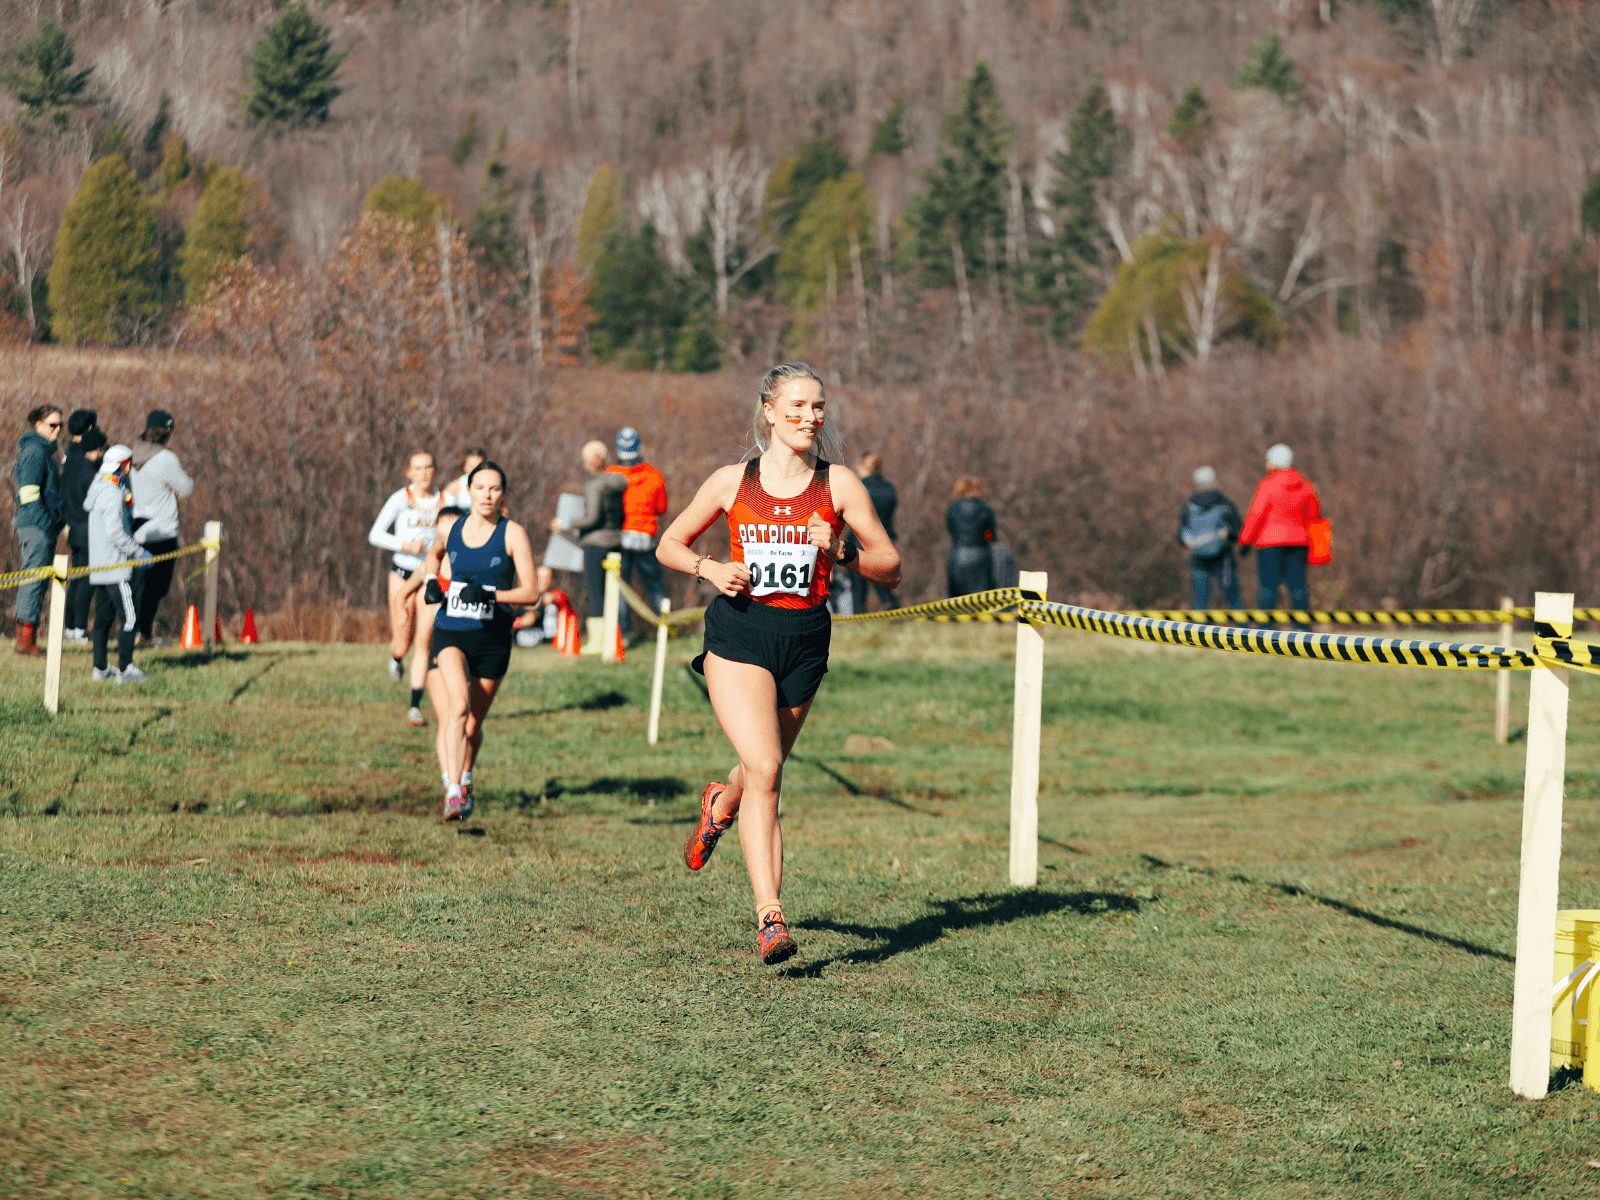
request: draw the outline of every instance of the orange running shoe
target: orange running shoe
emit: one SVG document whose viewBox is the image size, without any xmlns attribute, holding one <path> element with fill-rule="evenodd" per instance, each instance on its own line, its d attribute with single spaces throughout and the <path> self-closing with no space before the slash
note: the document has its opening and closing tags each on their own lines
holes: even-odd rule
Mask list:
<svg viewBox="0 0 1600 1200">
<path fill-rule="evenodd" d="M 722 822 L 715 820 L 712 814 L 715 801 L 726 789 L 726 784 L 713 782 L 707 785 L 702 794 L 702 810 L 699 822 L 686 841 L 684 849 L 684 861 L 690 870 L 700 870 L 709 859 L 723 833 L 733 824 L 733 816 Z"/>
<path fill-rule="evenodd" d="M 797 952 L 797 946 L 789 932 L 780 910 L 766 914 L 758 930 L 758 950 L 765 965 L 775 965 L 787 960 Z"/>
</svg>

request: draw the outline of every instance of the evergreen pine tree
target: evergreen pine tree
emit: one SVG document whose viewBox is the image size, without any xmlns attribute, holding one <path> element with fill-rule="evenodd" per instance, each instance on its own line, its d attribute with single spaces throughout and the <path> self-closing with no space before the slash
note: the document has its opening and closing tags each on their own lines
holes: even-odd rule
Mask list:
<svg viewBox="0 0 1600 1200">
<path fill-rule="evenodd" d="M 451 163 L 458 168 L 462 168 L 475 147 L 479 137 L 477 125 L 478 114 L 475 110 L 469 114 L 465 126 L 453 145 L 450 155 Z"/>
<path fill-rule="evenodd" d="M 49 304 L 54 335 L 62 342 L 128 341 L 140 326 L 155 316 L 157 308 L 155 229 L 151 208 L 125 158 L 116 154 L 93 163 L 86 172 L 58 227 L 49 279 Z"/>
<path fill-rule="evenodd" d="M 223 268 L 244 256 L 249 250 L 248 210 L 252 187 L 239 167 L 216 167 L 211 173 L 197 206 L 185 224 L 185 239 L 179 254 L 180 268 L 185 290 L 185 300 L 191 307 L 203 304 L 216 277 Z"/>
<path fill-rule="evenodd" d="M 415 230 L 421 238 L 432 239 L 436 223 L 439 219 L 452 220 L 450 202 L 418 180 L 400 175 L 390 175 L 382 178 L 370 188 L 362 204 L 362 213 L 377 213 L 397 218 Z"/>
<path fill-rule="evenodd" d="M 508 167 L 504 158 L 508 132 L 502 126 L 486 164 L 484 182 L 479 202 L 473 211 L 468 238 L 469 246 L 482 252 L 485 266 L 493 273 L 506 273 L 515 268 L 518 258 L 516 232 L 512 209 L 512 197 Z"/>
<path fill-rule="evenodd" d="M 883 118 L 877 123 L 868 152 L 869 159 L 881 155 L 898 157 L 910 148 L 909 137 L 905 129 L 905 105 L 903 97 L 898 94 Z"/>
<path fill-rule="evenodd" d="M 1074 112 L 1069 126 L 1068 149 L 1055 157 L 1056 184 L 1047 197 L 1056 210 L 1057 228 L 1048 260 L 1041 263 L 1040 296 L 1057 308 L 1060 323 L 1070 322 L 1080 311 L 1092 288 L 1094 276 L 1102 265 L 1109 245 L 1095 206 L 1096 184 L 1114 175 L 1122 137 L 1103 81 L 1097 77 Z"/>
<path fill-rule="evenodd" d="M 160 97 L 157 111 L 145 134 L 142 144 L 142 150 L 145 157 L 153 160 L 163 148 L 165 137 L 171 126 L 170 95 L 164 90 Z"/>
<path fill-rule="evenodd" d="M 596 264 L 606 240 L 622 223 L 621 202 L 621 180 L 609 165 L 602 165 L 591 178 L 585 189 L 583 208 L 577 225 L 575 237 L 578 256 L 583 263 L 592 267 Z"/>
<path fill-rule="evenodd" d="M 1596 172 L 1591 179 L 1580 201 L 1580 215 L 1583 228 L 1592 233 L 1600 234 L 1600 172 Z"/>
<path fill-rule="evenodd" d="M 252 88 L 246 103 L 246 116 L 258 124 L 300 127 L 322 124 L 328 119 L 331 102 L 342 92 L 333 82 L 333 77 L 346 54 L 333 52 L 328 31 L 301 3 L 288 8 L 260 37 L 249 60 Z"/>
<path fill-rule="evenodd" d="M 1175 107 L 1166 131 L 1181 142 L 1190 142 L 1204 135 L 1209 129 L 1212 122 L 1212 111 L 1198 80 L 1193 80 Z"/>
<path fill-rule="evenodd" d="M 850 235 L 854 233 L 866 267 L 871 265 L 865 254 L 875 244 L 875 199 L 862 177 L 853 171 L 819 186 L 786 238 L 777 265 L 780 291 L 786 303 L 801 311 L 816 311 L 825 300 L 829 263 L 833 268 L 837 286 L 843 291 L 852 275 Z"/>
<path fill-rule="evenodd" d="M 986 62 L 980 60 L 967 80 L 957 104 L 941 121 L 941 147 L 932 167 L 924 174 L 928 189 L 907 206 L 906 219 L 913 237 L 912 252 L 930 282 L 939 285 L 953 281 L 952 239 L 959 239 L 969 278 L 980 275 L 986 266 L 1001 267 L 1006 225 L 1004 195 L 1007 150 L 1013 133 L 1001 106 L 992 72 Z"/>
<path fill-rule="evenodd" d="M 792 227 L 820 187 L 843 176 L 850 168 L 849 157 L 834 135 L 819 126 L 811 138 L 800 146 L 794 154 L 779 161 L 769 175 L 758 227 L 758 235 L 764 237 L 775 224 L 780 230 Z"/>
<path fill-rule="evenodd" d="M 161 163 L 157 173 L 157 179 L 162 190 L 169 194 L 190 177 L 194 170 L 194 164 L 189 154 L 185 139 L 179 134 L 174 133 L 167 139 Z"/>
<path fill-rule="evenodd" d="M 647 368 L 674 363 L 677 337 L 682 321 L 681 287 L 657 245 L 655 229 L 647 223 L 635 234 L 619 221 L 605 238 L 595 261 L 588 299 L 593 314 L 591 344 L 601 359 L 619 358 L 623 366 Z"/>
<path fill-rule="evenodd" d="M 1237 90 L 1248 88 L 1261 88 L 1274 92 L 1284 103 L 1297 108 L 1304 90 L 1294 62 L 1284 51 L 1279 36 L 1274 34 L 1254 43 L 1250 59 L 1233 77 L 1232 86 Z"/>
<path fill-rule="evenodd" d="M 24 106 L 30 117 L 45 116 L 54 120 L 58 126 L 65 127 L 70 108 L 88 101 L 85 91 L 92 67 L 76 72 L 73 38 L 55 21 L 47 17 L 39 25 L 34 35 L 17 44 L 12 51 L 18 65 L 0 71 L 0 86 Z"/>
</svg>

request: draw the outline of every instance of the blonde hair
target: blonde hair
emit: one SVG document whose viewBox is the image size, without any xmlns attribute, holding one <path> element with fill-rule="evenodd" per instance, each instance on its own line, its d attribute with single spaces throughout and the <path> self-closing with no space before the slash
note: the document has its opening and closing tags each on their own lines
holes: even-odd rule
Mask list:
<svg viewBox="0 0 1600 1200">
<path fill-rule="evenodd" d="M 862 475 L 867 476 L 881 472 L 883 460 L 881 455 L 875 452 L 870 452 L 862 456 L 859 465 Z"/>
<path fill-rule="evenodd" d="M 964 498 L 982 498 L 986 490 L 984 482 L 975 476 L 963 476 L 958 479 L 952 491 L 952 497 L 957 499 Z"/>
<path fill-rule="evenodd" d="M 763 410 L 765 405 L 774 401 L 778 390 L 785 383 L 794 379 L 811 379 L 818 383 L 819 390 L 825 399 L 825 385 L 821 377 L 809 364 L 802 362 L 777 364 L 763 376 L 756 400 L 751 434 L 759 452 L 764 453 L 771 444 L 771 424 L 766 418 Z M 843 436 L 831 415 L 819 431 L 815 440 L 814 448 L 818 458 L 830 463 L 844 463 Z"/>
</svg>

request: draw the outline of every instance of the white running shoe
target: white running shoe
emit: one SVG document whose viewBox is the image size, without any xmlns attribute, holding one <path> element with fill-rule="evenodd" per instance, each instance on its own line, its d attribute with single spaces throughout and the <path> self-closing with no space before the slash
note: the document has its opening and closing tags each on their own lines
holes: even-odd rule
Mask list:
<svg viewBox="0 0 1600 1200">
<path fill-rule="evenodd" d="M 130 664 L 119 674 L 119 681 L 123 683 L 140 682 L 148 679 L 148 675 L 134 664 Z"/>
<path fill-rule="evenodd" d="M 389 674 L 392 681 L 399 682 L 402 677 L 402 663 L 400 659 L 391 658 L 389 665 Z"/>
<path fill-rule="evenodd" d="M 92 679 L 97 682 L 104 681 L 110 681 L 121 682 L 121 676 L 117 669 L 107 667 L 103 669 L 99 668 L 94 668 L 92 672 Z"/>
<path fill-rule="evenodd" d="M 88 640 L 87 633 L 85 629 L 74 629 L 70 628 L 64 630 L 64 640 L 71 642 L 82 642 Z"/>
</svg>

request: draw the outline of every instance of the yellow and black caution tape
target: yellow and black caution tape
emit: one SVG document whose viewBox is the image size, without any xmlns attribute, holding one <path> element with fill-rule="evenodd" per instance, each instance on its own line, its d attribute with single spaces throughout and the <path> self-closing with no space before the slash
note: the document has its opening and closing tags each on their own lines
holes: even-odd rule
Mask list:
<svg viewBox="0 0 1600 1200">
<path fill-rule="evenodd" d="M 1425 609 L 1392 611 L 1290 610 L 1132 610 L 1127 615 L 1163 620 L 1216 624 L 1237 623 L 1384 625 L 1497 624 L 1510 623 L 1514 618 L 1532 619 L 1535 611 L 1530 607 L 1517 607 L 1509 609 Z M 1575 609 L 1574 620 L 1600 620 L 1600 609 Z"/>
<path fill-rule="evenodd" d="M 1600 673 L 1600 645 L 1571 640 L 1571 623 L 1535 622 L 1534 655 L 1546 667 L 1564 666 L 1588 672 Z"/>
<path fill-rule="evenodd" d="M 1600 647 L 1566 641 L 1552 642 L 1532 653 L 1510 648 L 1359 635 L 1292 632 L 1209 625 L 1158 619 L 1038 601 L 1023 601 L 1018 607 L 1020 617 L 1032 623 L 1047 624 L 1145 642 L 1310 660 L 1461 670 L 1527 670 L 1537 666 L 1581 665 L 1574 661 L 1557 661 L 1555 648 L 1559 645 L 1575 656 L 1593 651 L 1595 668 L 1600 670 Z"/>
<path fill-rule="evenodd" d="M 918 620 L 951 621 L 990 621 L 1004 618 L 1001 614 L 1007 609 L 1015 607 L 1024 598 L 1037 598 L 1036 593 L 1025 593 L 1019 588 L 1011 587 L 991 590 L 899 609 L 833 617 L 835 623 L 875 621 Z"/>
<path fill-rule="evenodd" d="M 120 569 L 126 567 L 143 567 L 197 553 L 215 547 L 218 543 L 203 540 L 189 546 L 154 556 L 111 564 L 70 568 L 64 572 L 58 573 L 52 565 L 0 575 L 0 591 L 36 580 L 55 579 L 64 582 L 102 571 Z"/>
</svg>

